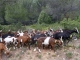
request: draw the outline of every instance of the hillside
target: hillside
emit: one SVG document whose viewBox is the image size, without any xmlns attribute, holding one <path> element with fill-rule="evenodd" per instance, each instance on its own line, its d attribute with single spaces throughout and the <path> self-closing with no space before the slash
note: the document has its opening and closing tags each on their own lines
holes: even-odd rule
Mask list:
<svg viewBox="0 0 80 60">
<path fill-rule="evenodd" d="M 54 54 L 53 50 L 47 49 L 43 49 L 45 50 L 41 49 L 42 52 L 40 53 L 39 54 L 37 50 L 36 52 L 33 51 L 34 47 L 31 47 L 31 50 L 27 50 L 29 49 L 25 47 L 16 49 L 16 50 L 11 49 L 11 54 L 13 54 L 9 57 L 5 57 L 7 56 L 3 55 L 3 60 L 80 60 L 80 53 L 79 55 L 80 51 L 80 39 L 76 40 L 74 40 L 67 45 L 69 46 L 64 47 L 61 49 L 57 49 L 55 53 Z"/>
</svg>

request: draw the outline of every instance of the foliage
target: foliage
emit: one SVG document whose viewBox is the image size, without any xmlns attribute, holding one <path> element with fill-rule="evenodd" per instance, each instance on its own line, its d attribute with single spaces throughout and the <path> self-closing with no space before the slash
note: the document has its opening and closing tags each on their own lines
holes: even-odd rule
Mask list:
<svg viewBox="0 0 80 60">
<path fill-rule="evenodd" d="M 0 30 L 4 29 L 3 28 L 1 24 L 0 26 Z"/>
<path fill-rule="evenodd" d="M 16 23 L 18 24 L 14 24 L 14 23 L 10 25 L 1 25 L 2 28 L 0 28 L 4 31 L 2 32 L 7 32 L 9 30 L 16 31 L 20 29 L 23 30 L 25 30 L 25 25 L 24 28 L 20 22 Z"/>
<path fill-rule="evenodd" d="M 70 59 L 71 57 L 72 59 L 73 54 L 71 52 L 67 52 L 69 53 L 66 53 L 66 57 Z"/>
<path fill-rule="evenodd" d="M 74 20 L 71 20 L 69 17 L 68 20 L 65 18 L 59 23 L 66 29 L 73 29 L 77 27 L 80 33 L 80 27 L 79 29 L 80 24 L 78 19 Z M 80 35 L 79 33 L 78 38 Z"/>
<path fill-rule="evenodd" d="M 31 28 L 33 28 L 37 30 L 45 30 L 47 28 L 48 24 L 43 23 L 41 24 L 37 24 L 31 25 Z"/>
<path fill-rule="evenodd" d="M 39 24 L 43 23 L 50 24 L 52 22 L 50 16 L 43 11 L 42 10 L 39 16 L 38 21 Z"/>
<path fill-rule="evenodd" d="M 13 30 L 24 29 L 22 30 L 26 29 L 28 30 L 29 28 L 29 30 L 33 28 L 37 29 L 44 30 L 48 29 L 49 27 L 55 30 L 61 28 L 59 27 L 63 28 L 74 29 L 72 28 L 77 27 L 80 32 L 80 22 L 79 24 L 80 20 L 80 13 L 79 15 L 80 11 L 80 4 L 79 0 L 10 0 L 12 1 L 8 0 L 1 0 L 0 3 L 0 24 L 2 24 L 6 25 L 8 21 L 8 24 L 10 25 L 4 26 L 0 25 L 1 28 L 0 29 L 4 29 L 2 30 L 7 31 L 9 29 Z M 30 27 L 22 26 L 23 25 L 31 25 Z M 79 35 L 80 37 L 80 34 Z"/>
<path fill-rule="evenodd" d="M 25 23 L 27 19 L 27 10 L 21 5 L 16 4 L 14 5 L 10 6 L 12 5 L 7 5 L 5 9 L 6 9 L 5 14 L 6 12 L 5 17 L 6 21 L 10 24 L 14 23 L 21 22 L 25 24 L 27 23 Z"/>
<path fill-rule="evenodd" d="M 39 53 L 37 56 L 40 60 L 42 57 Z"/>
<path fill-rule="evenodd" d="M 80 45 L 76 48 L 80 49 Z"/>
<path fill-rule="evenodd" d="M 77 20 L 71 20 L 69 17 L 68 20 L 65 18 L 60 22 L 64 27 L 64 28 L 68 28 L 68 29 L 76 27 L 79 28 L 80 24 Z"/>
<path fill-rule="evenodd" d="M 16 30 L 23 29 L 22 26 L 23 25 L 19 22 L 15 25 L 14 23 L 9 26 L 11 30 L 15 31 Z"/>
<path fill-rule="evenodd" d="M 53 22 L 51 21 L 56 22 L 61 22 L 59 21 L 63 20 L 63 18 L 68 18 L 66 19 L 70 18 L 72 20 L 76 20 L 77 18 L 80 19 L 79 16 L 80 16 L 79 12 L 80 14 L 80 4 L 79 0 L 49 0 L 51 1 L 47 0 L 10 0 L 12 1 L 8 0 L 1 0 L 0 3 L 0 24 L 2 24 L 6 25 L 8 21 L 8 24 L 16 23 L 15 24 L 18 22 L 20 22 L 25 25 L 29 25 L 34 24 L 38 22 L 39 23 L 45 23 L 50 24 Z"/>
<path fill-rule="evenodd" d="M 60 28 L 60 27 L 63 28 L 60 24 L 56 23 L 52 24 L 47 24 L 43 23 L 41 24 L 36 24 L 29 26 L 29 27 L 39 30 L 37 29 L 42 30 L 47 30 L 49 28 L 53 28 L 51 29 L 56 30 Z"/>
</svg>

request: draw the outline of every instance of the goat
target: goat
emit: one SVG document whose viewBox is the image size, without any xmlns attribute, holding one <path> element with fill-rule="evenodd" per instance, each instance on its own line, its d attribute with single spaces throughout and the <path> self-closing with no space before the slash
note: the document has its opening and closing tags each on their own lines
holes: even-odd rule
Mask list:
<svg viewBox="0 0 80 60">
<path fill-rule="evenodd" d="M 67 29 L 63 29 L 62 28 L 63 32 L 58 32 L 53 34 L 53 38 L 58 39 L 60 39 L 61 35 L 65 46 L 67 40 L 68 40 L 67 44 L 70 40 L 68 39 L 72 38 L 71 35 L 73 33 L 79 33 L 78 29 L 71 30 Z"/>
</svg>

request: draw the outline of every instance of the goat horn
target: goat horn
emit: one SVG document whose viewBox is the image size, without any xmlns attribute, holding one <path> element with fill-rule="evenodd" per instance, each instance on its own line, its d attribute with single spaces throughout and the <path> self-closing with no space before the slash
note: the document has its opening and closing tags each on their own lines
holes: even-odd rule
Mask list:
<svg viewBox="0 0 80 60">
<path fill-rule="evenodd" d="M 60 39 L 61 41 L 63 44 L 62 35 Z"/>
<path fill-rule="evenodd" d="M 75 28 L 79 34 L 78 28 L 76 26 Z"/>
<path fill-rule="evenodd" d="M 63 32 L 62 28 L 60 28 L 60 31 Z"/>
<path fill-rule="evenodd" d="M 0 30 L 1 33 L 3 31 L 1 30 Z"/>
</svg>

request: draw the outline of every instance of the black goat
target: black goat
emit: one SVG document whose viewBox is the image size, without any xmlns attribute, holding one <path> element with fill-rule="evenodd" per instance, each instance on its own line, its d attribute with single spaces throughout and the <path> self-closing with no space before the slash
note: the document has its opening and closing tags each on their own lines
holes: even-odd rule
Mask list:
<svg viewBox="0 0 80 60">
<path fill-rule="evenodd" d="M 38 33 L 40 34 L 37 33 L 35 34 L 31 37 L 32 43 L 30 44 L 35 44 L 37 39 L 41 37 L 46 37 L 46 35 L 44 34 Z"/>
<path fill-rule="evenodd" d="M 78 29 L 76 28 L 73 30 L 65 29 L 61 29 L 64 31 L 62 32 L 73 33 L 79 33 Z"/>
<path fill-rule="evenodd" d="M 67 29 L 63 29 L 63 32 L 58 32 L 53 34 L 53 38 L 58 39 L 62 38 L 61 37 L 61 35 L 64 43 L 64 45 L 66 45 L 66 41 L 68 41 L 67 44 L 70 40 L 72 32 L 73 33 L 79 33 L 78 29 L 71 30 Z"/>
</svg>

